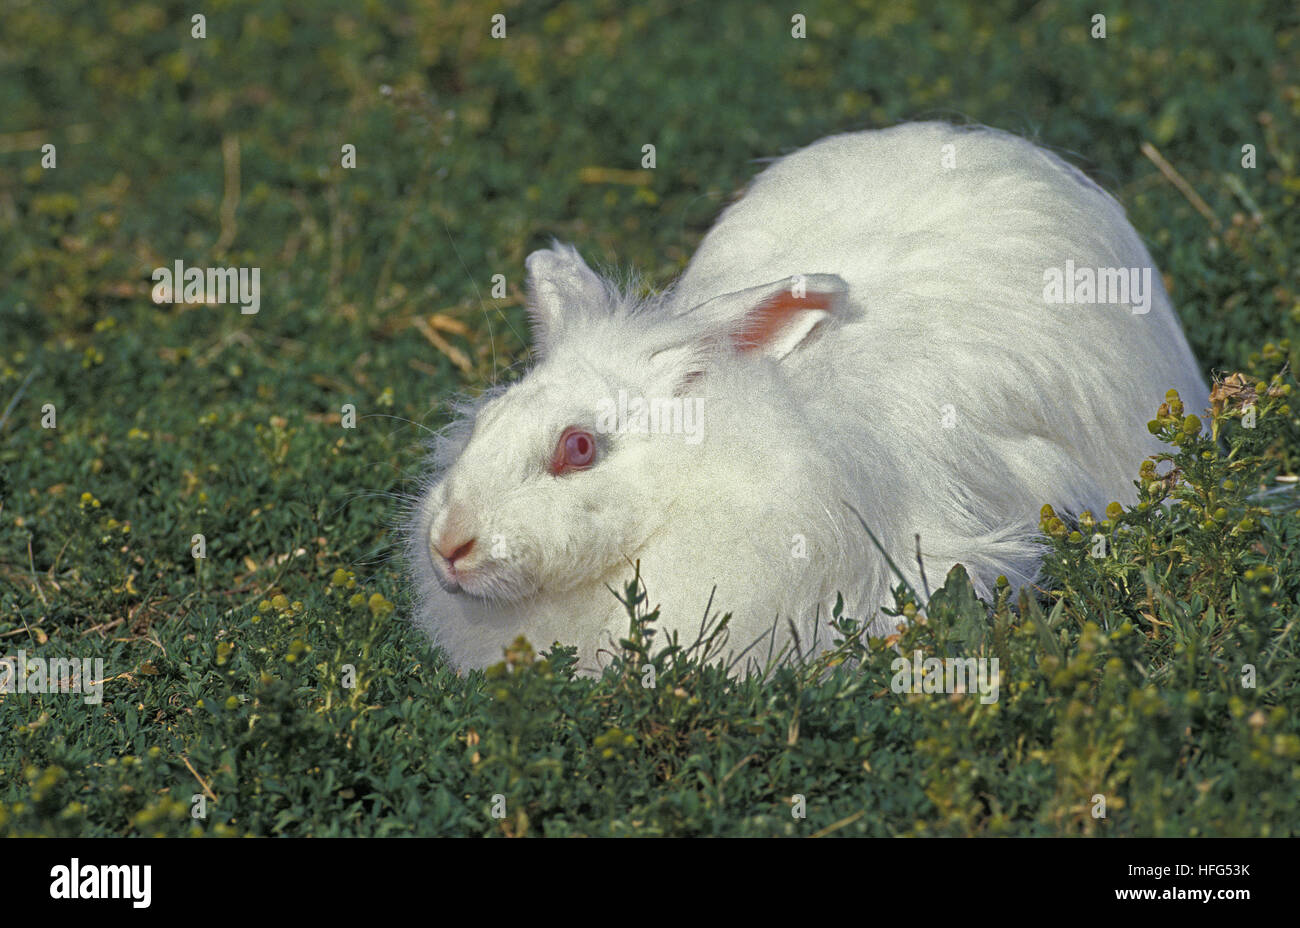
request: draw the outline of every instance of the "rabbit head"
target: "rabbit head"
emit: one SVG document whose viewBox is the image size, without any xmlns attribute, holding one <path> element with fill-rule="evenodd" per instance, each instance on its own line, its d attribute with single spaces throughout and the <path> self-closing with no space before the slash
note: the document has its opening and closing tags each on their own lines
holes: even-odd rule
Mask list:
<svg viewBox="0 0 1300 928">
<path fill-rule="evenodd" d="M 409 555 L 426 589 L 431 578 L 451 598 L 484 613 L 511 603 L 516 612 L 537 598 L 604 583 L 607 575 L 624 572 L 640 550 L 692 497 L 689 483 L 706 470 L 713 430 L 708 405 L 737 366 L 778 364 L 840 308 L 846 286 L 829 274 L 782 281 L 715 298 L 682 312 L 672 312 L 669 294 L 638 300 L 594 274 L 572 247 L 556 245 L 527 258 L 529 309 L 537 363 L 518 383 L 489 391 L 443 434 L 434 453 L 434 480 L 419 503 L 411 529 Z M 422 612 L 448 607 L 447 595 L 427 595 Z M 438 636 L 439 616 L 418 616 Z M 661 422 L 651 418 L 657 402 Z"/>
</svg>

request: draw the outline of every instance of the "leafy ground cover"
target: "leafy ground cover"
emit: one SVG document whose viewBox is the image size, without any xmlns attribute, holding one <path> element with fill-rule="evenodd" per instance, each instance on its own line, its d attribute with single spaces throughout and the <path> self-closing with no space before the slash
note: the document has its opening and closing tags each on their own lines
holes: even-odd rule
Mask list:
<svg viewBox="0 0 1300 928">
<path fill-rule="evenodd" d="M 1258 496 L 1300 459 L 1292 374 L 1300 357 L 1297 15 L 1288 3 L 1133 3 L 1108 18 L 1106 39 L 1091 38 L 1093 8 L 1084 3 L 806 3 L 807 39 L 794 39 L 786 6 L 749 3 L 310 3 L 211 2 L 202 40 L 181 3 L 8 3 L 0 42 L 0 655 L 104 660 L 102 703 L 71 694 L 0 693 L 0 834 L 1288 835 L 1300 828 L 1298 504 L 1286 494 Z M 572 679 L 569 651 L 519 642 L 490 672 L 457 676 L 410 629 L 392 518 L 419 471 L 424 430 L 446 422 L 449 398 L 511 375 L 527 351 L 521 289 L 523 256 L 553 236 L 578 243 L 595 263 L 640 269 L 654 285 L 672 280 L 721 206 L 767 158 L 833 132 L 931 116 L 977 121 L 1023 133 L 1067 153 L 1120 198 L 1151 247 L 1206 373 L 1244 372 L 1221 387 L 1215 414 L 1152 396 L 1153 422 L 1171 456 L 1141 472 L 1139 505 L 1074 517 L 1043 511 L 1050 551 L 1042 594 L 980 604 L 957 571 L 925 610 L 901 587 L 896 608 L 915 620 L 896 640 L 863 641 L 851 616 L 834 617 L 843 645 L 834 655 L 735 683 L 685 649 L 647 657 L 656 615 L 630 586 L 628 650 L 601 680 Z M 154 304 L 150 272 L 180 259 L 189 265 L 261 267 L 262 305 L 255 316 L 228 305 Z M 1001 698 L 893 693 L 895 657 L 999 657 Z M 1215 426 L 1217 443 L 1182 428 L 1189 414 Z M 496 12 L 507 15 L 507 38 L 489 37 Z M 640 169 L 645 143 L 656 145 L 656 169 Z M 345 403 L 357 408 L 357 429 L 342 428 Z"/>
</svg>

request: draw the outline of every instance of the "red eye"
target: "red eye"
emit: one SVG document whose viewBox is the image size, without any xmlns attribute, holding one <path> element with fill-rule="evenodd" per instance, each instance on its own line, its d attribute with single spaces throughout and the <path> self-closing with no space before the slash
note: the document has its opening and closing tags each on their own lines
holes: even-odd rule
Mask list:
<svg viewBox="0 0 1300 928">
<path fill-rule="evenodd" d="M 558 441 L 550 463 L 550 472 L 554 475 L 558 476 L 571 471 L 585 469 L 594 462 L 596 448 L 594 438 L 590 432 L 571 425 L 563 431 Z"/>
</svg>

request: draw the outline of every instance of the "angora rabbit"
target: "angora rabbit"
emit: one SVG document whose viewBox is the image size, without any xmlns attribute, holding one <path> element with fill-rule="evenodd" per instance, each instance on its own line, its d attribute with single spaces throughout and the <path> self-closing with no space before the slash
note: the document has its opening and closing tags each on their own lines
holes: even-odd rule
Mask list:
<svg viewBox="0 0 1300 928">
<path fill-rule="evenodd" d="M 998 131 L 924 122 L 829 137 L 771 164 L 719 218 L 676 285 L 651 299 L 624 292 L 592 271 L 572 247 L 558 244 L 530 255 L 525 265 L 537 364 L 513 386 L 490 390 L 438 437 L 430 481 L 415 506 L 408 541 L 417 592 L 416 621 L 461 669 L 490 665 L 520 633 L 541 650 L 556 642 L 578 646 L 580 670 L 597 671 L 628 626 L 626 611 L 609 590 L 622 590 L 638 560 L 650 605 L 661 605 L 660 628 L 695 641 L 711 597 L 715 613 L 732 613 L 727 649 L 734 654 L 761 638 L 760 652 L 787 644 L 792 623 L 801 648 L 829 646 L 829 610 L 842 592 L 847 613 L 884 635 L 898 622 L 878 612 L 897 580 L 854 513 L 855 509 L 914 588 L 920 590 L 915 534 L 932 580 L 961 562 L 983 597 L 1003 574 L 1017 586 L 1034 580 L 1041 554 L 1036 525 L 1042 504 L 1072 513 L 1134 500 L 1137 465 L 1159 445 L 1144 426 L 1169 387 L 1178 389 L 1189 411 L 1206 406 L 1206 388 L 1149 254 L 1115 200 L 1072 166 L 1027 141 Z"/>
</svg>

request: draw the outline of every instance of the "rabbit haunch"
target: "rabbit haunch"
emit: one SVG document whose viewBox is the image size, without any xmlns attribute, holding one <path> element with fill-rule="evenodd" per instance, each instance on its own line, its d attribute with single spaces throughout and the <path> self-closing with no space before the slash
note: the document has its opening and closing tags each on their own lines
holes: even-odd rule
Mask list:
<svg viewBox="0 0 1300 928">
<path fill-rule="evenodd" d="M 933 581 L 961 562 L 983 596 L 1002 574 L 1018 585 L 1034 580 L 1042 551 L 1035 534 L 1041 504 L 1071 513 L 1134 500 L 1137 465 L 1158 447 L 1143 425 L 1168 388 L 1177 388 L 1190 410 L 1206 404 L 1206 388 L 1157 274 L 1152 274 L 1149 313 L 1115 303 L 1067 304 L 1044 299 L 1044 274 L 1059 267 L 1151 268 L 1151 258 L 1115 200 L 1060 158 L 1005 132 L 924 123 L 830 137 L 772 164 L 724 211 L 673 288 L 638 300 L 595 275 L 572 247 L 557 244 L 527 258 L 529 306 L 538 361 L 525 377 L 466 406 L 436 441 L 431 475 L 412 516 L 408 551 L 417 589 L 416 621 L 460 668 L 489 665 L 518 634 L 543 649 L 557 642 L 578 646 L 581 669 L 596 670 L 628 624 L 615 596 L 639 560 L 650 603 L 661 606 L 660 628 L 694 642 L 707 607 L 732 614 L 728 647 L 735 653 L 764 638 L 752 655 L 788 644 L 791 623 L 805 652 L 830 645 L 826 621 L 838 591 L 850 614 L 883 635 L 898 621 L 880 614 L 896 579 L 852 511 L 860 514 L 913 587 L 921 590 L 914 535 Z M 700 399 L 708 414 L 696 444 L 678 433 L 599 429 L 597 413 L 622 391 L 635 397 Z"/>
</svg>

